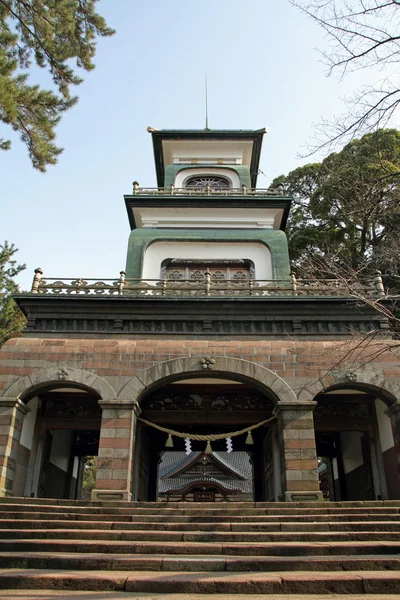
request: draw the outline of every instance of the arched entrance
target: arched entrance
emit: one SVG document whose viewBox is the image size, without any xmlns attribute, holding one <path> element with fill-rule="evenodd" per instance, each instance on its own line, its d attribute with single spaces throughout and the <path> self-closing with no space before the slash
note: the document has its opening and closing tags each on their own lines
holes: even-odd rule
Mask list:
<svg viewBox="0 0 400 600">
<path fill-rule="evenodd" d="M 314 417 L 320 486 L 325 499 L 336 501 L 395 499 L 400 498 L 400 483 L 398 474 L 396 449 L 390 419 L 386 412 L 391 402 L 383 390 L 361 382 L 346 381 L 334 384 L 318 394 L 315 398 L 317 405 L 314 412 Z"/>
<path fill-rule="evenodd" d="M 0 407 L 15 415 L 14 426 L 10 428 L 10 445 L 13 449 L 13 456 L 4 465 L 6 479 L 11 481 L 5 491 L 7 495 L 50 498 L 81 499 L 90 499 L 91 488 L 95 483 L 95 472 L 99 442 L 101 422 L 100 394 L 98 390 L 110 390 L 108 384 L 92 374 L 75 369 L 42 369 L 32 375 L 20 379 L 8 388 L 0 402 Z M 20 396 L 15 398 L 16 391 Z"/>
<path fill-rule="evenodd" d="M 43 389 L 27 401 L 28 412 L 23 421 L 19 446 L 19 455 L 21 459 L 17 473 L 14 495 L 45 498 L 82 499 L 90 499 L 91 490 L 88 478 L 92 477 L 94 486 L 94 474 L 98 451 L 101 417 L 101 411 L 96 393 L 77 387 L 65 385 L 56 387 L 50 386 Z"/>
<path fill-rule="evenodd" d="M 229 434 L 273 417 L 276 400 L 275 394 L 262 391 L 239 376 L 232 380 L 228 375 L 205 376 L 188 375 L 184 378 L 172 379 L 142 395 L 140 402 L 141 413 L 137 426 L 133 471 L 133 497 L 140 501 L 179 501 L 266 500 L 271 501 L 278 500 L 281 492 L 277 425 L 275 421 L 253 430 L 251 441 L 244 435 L 232 438 L 233 451 L 228 453 L 226 438 L 212 442 L 212 453 L 206 451 L 206 441 L 191 441 L 189 453 L 185 440 L 174 436 L 174 447 L 166 447 L 167 434 L 144 423 L 141 418 L 170 430 L 194 434 Z"/>
</svg>

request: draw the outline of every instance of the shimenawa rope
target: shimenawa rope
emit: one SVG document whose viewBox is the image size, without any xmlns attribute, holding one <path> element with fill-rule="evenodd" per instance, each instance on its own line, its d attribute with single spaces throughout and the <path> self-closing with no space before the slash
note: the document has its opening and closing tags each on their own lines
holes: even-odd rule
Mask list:
<svg viewBox="0 0 400 600">
<path fill-rule="evenodd" d="M 184 439 L 189 439 L 193 441 L 212 441 L 235 437 L 249 432 L 276 419 L 276 417 L 274 416 L 256 424 L 235 432 L 218 434 L 211 434 L 207 435 L 183 433 L 158 425 L 138 416 L 138 420 L 149 426 L 172 436 Z"/>
</svg>

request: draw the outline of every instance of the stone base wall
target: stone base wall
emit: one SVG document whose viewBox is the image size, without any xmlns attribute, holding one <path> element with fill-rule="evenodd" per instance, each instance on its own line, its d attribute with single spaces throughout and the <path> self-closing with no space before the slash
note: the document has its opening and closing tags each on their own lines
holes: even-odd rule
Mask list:
<svg viewBox="0 0 400 600">
<path fill-rule="evenodd" d="M 316 458 L 313 413 L 316 394 L 337 383 L 344 387 L 358 386 L 388 400 L 397 445 L 400 416 L 400 361 L 395 349 L 396 343 L 385 340 L 362 345 L 358 339 L 345 341 L 245 340 L 236 339 L 225 341 L 174 339 L 84 339 L 74 338 L 58 339 L 25 337 L 10 340 L 0 349 L 0 395 L 5 407 L 29 390 L 46 385 L 81 384 L 98 393 L 103 414 L 99 451 L 98 484 L 93 497 L 102 498 L 130 499 L 132 490 L 132 466 L 139 396 L 155 383 L 162 383 L 180 376 L 218 375 L 227 378 L 238 378 L 260 386 L 275 398 L 280 442 L 281 496 L 285 500 L 314 499 L 321 497 L 316 470 Z M 2 470 L 3 487 L 11 488 L 9 477 L 15 477 L 15 445 L 19 438 L 19 415 L 12 433 L 5 423 L 0 432 L 8 454 Z M 399 447 L 395 449 L 399 462 Z M 11 416 L 6 410 L 4 418 Z"/>
</svg>

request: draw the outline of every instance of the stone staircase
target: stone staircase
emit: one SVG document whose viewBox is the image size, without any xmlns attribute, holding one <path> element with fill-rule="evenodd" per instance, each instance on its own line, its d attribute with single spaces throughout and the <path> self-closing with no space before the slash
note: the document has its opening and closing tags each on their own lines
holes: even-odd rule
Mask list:
<svg viewBox="0 0 400 600">
<path fill-rule="evenodd" d="M 400 501 L 329 503 L 264 503 L 178 504 L 99 502 L 17 498 L 0 498 L 0 598 L 78 598 L 189 598 L 241 598 L 268 594 L 270 599 L 291 595 L 291 600 L 299 598 L 341 598 L 350 595 L 354 598 L 400 598 Z"/>
</svg>

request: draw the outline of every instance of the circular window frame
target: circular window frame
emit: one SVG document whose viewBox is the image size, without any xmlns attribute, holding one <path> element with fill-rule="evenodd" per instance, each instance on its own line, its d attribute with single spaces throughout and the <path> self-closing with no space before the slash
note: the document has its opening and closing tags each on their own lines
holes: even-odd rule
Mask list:
<svg viewBox="0 0 400 600">
<path fill-rule="evenodd" d="M 232 181 L 228 177 L 221 175 L 209 174 L 203 173 L 205 174 L 195 174 L 188 176 L 184 182 L 184 187 L 190 189 L 203 189 L 209 186 L 213 189 L 232 189 Z M 205 182 L 202 186 L 200 183 L 194 185 L 190 185 L 190 182 L 196 180 Z M 217 181 L 224 182 L 224 185 L 212 185 L 212 181 Z"/>
</svg>

